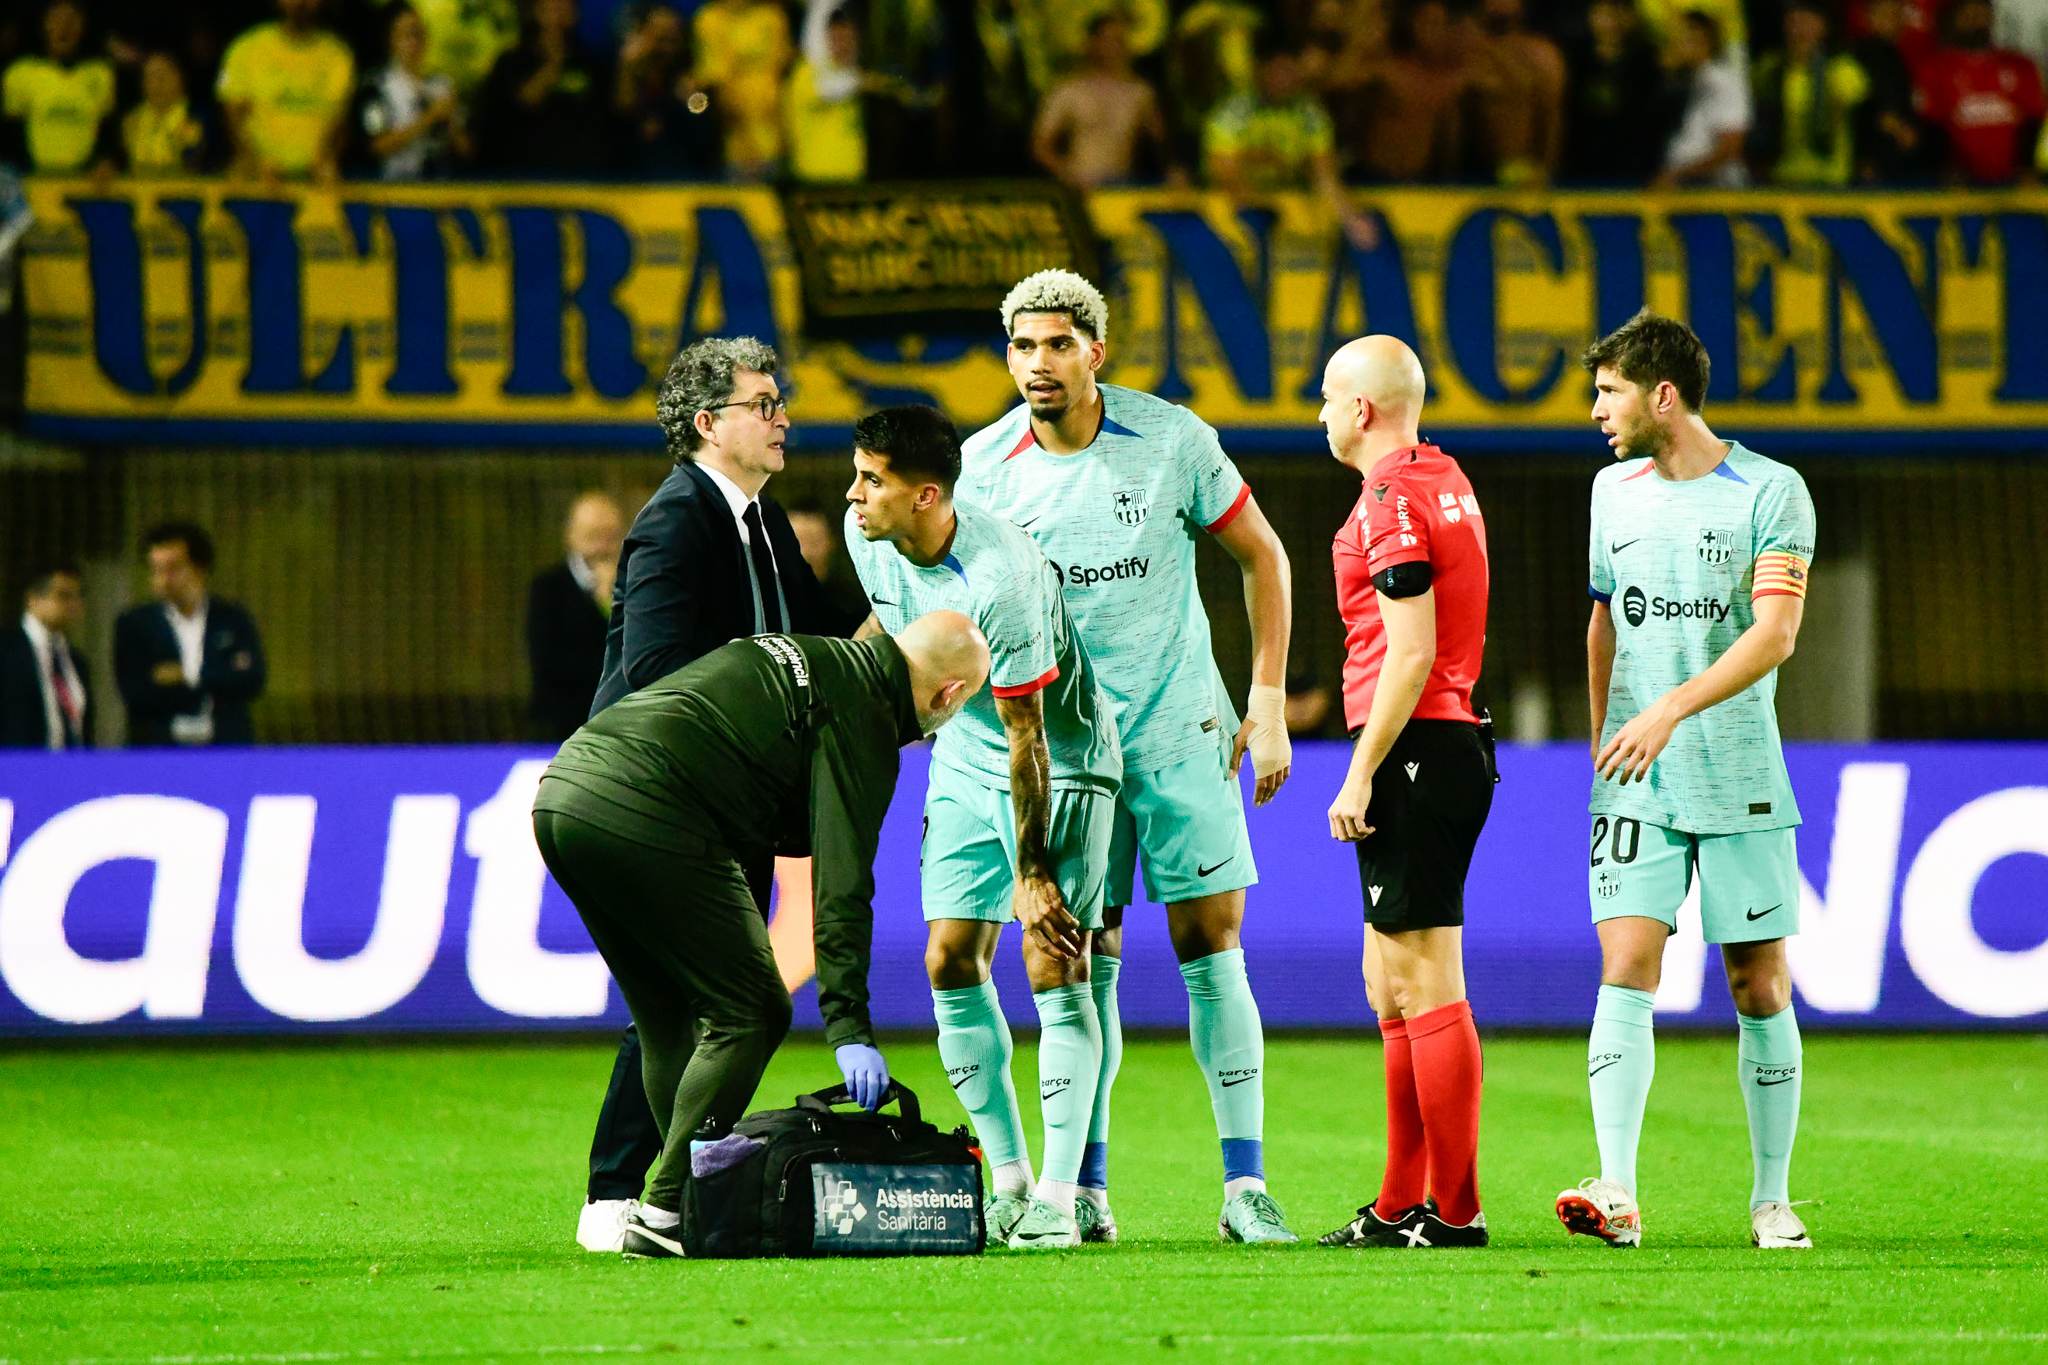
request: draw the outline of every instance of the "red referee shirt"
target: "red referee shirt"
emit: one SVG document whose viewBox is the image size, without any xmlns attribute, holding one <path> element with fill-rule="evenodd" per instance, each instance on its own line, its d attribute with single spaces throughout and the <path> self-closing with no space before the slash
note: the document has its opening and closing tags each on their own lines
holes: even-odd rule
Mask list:
<svg viewBox="0 0 2048 1365">
<path fill-rule="evenodd" d="M 1431 565 L 1438 652 L 1413 718 L 1477 721 L 1470 694 L 1481 669 L 1489 585 L 1486 536 L 1476 497 L 1458 464 L 1435 446 L 1424 444 L 1390 453 L 1368 471 L 1359 501 L 1336 536 L 1333 547 L 1338 606 L 1347 630 L 1343 693 L 1347 729 L 1365 725 L 1387 645 L 1372 576 L 1392 566 L 1422 560 Z"/>
</svg>

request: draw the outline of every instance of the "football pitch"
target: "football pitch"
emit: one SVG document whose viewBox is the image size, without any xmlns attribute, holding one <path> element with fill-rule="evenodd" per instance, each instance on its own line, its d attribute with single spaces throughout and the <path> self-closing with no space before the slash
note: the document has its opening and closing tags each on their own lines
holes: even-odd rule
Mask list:
<svg viewBox="0 0 2048 1365">
<path fill-rule="evenodd" d="M 895 1261 L 623 1262 L 573 1245 L 584 1153 L 611 1051 L 606 1042 L 75 1047 L 0 1052 L 0 1361 L 173 1363 L 550 1360 L 619 1353 L 717 1360 L 1080 1361 L 2048 1360 L 2048 1037 L 1807 1038 L 1805 1108 L 1792 1184 L 1818 1249 L 1759 1254 L 1746 1244 L 1749 1156 L 1731 1037 L 1662 1037 L 1643 1153 L 1645 1247 L 1633 1253 L 1566 1236 L 1550 1214 L 1556 1191 L 1595 1171 L 1581 1039 L 1489 1038 L 1481 1180 L 1494 1246 L 1461 1252 L 1331 1251 L 1312 1245 L 1376 1188 L 1383 1133 L 1377 1041 L 1319 1038 L 1268 1041 L 1267 1174 L 1305 1245 L 1258 1249 L 1217 1244 L 1218 1156 L 1204 1088 L 1181 1040 L 1132 1039 L 1116 1096 L 1111 1189 L 1124 1243 L 1074 1252 Z M 887 1055 L 942 1125 L 963 1121 L 929 1039 L 896 1038 Z M 837 1078 L 822 1044 L 798 1039 L 776 1057 L 756 1108 Z M 1020 1092 L 1035 1093 L 1032 1051 L 1019 1047 Z"/>
</svg>

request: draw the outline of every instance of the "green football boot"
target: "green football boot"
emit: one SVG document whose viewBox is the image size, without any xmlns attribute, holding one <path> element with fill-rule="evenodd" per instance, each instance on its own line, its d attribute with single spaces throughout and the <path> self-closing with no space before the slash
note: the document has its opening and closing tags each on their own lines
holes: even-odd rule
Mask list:
<svg viewBox="0 0 2048 1365">
<path fill-rule="evenodd" d="M 986 1197 L 983 1210 L 988 1242 L 992 1245 L 1007 1245 L 1011 1234 L 1028 1212 L 1031 1202 L 1027 1196 L 1019 1194 L 996 1194 Z"/>
<path fill-rule="evenodd" d="M 1076 1217 L 1061 1211 L 1048 1201 L 1033 1196 L 1023 1217 L 1016 1224 L 1008 1241 L 1010 1248 L 1020 1250 L 1059 1249 L 1078 1247 L 1081 1243 L 1081 1233 Z"/>
<path fill-rule="evenodd" d="M 1076 1215 L 1083 1243 L 1114 1244 L 1118 1239 L 1118 1228 L 1112 1211 L 1105 1205 L 1100 1206 L 1084 1196 L 1076 1199 Z"/>
<path fill-rule="evenodd" d="M 1300 1240 L 1286 1225 L 1283 1210 L 1269 1194 L 1262 1190 L 1247 1190 L 1228 1200 L 1219 1214 L 1219 1235 L 1226 1241 L 1248 1243 L 1292 1243 Z"/>
</svg>

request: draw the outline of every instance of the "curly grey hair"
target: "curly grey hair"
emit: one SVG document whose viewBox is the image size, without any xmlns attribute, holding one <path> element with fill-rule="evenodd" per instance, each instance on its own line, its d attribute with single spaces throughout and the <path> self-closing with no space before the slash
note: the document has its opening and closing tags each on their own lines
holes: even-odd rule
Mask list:
<svg viewBox="0 0 2048 1365">
<path fill-rule="evenodd" d="M 755 337 L 713 338 L 699 341 L 681 351 L 668 368 L 657 396 L 656 414 L 665 436 L 667 450 L 677 463 L 690 458 L 704 441 L 694 422 L 696 414 L 732 399 L 738 372 L 749 371 L 772 376 L 780 364 L 775 350 Z"/>
<path fill-rule="evenodd" d="M 1097 341 L 1106 342 L 1107 304 L 1101 292 L 1082 275 L 1063 269 L 1048 269 L 1031 274 L 1016 284 L 1001 303 L 1001 313 L 1006 337 L 1012 331 L 1018 313 L 1064 313 L 1069 315 L 1076 330 Z"/>
</svg>

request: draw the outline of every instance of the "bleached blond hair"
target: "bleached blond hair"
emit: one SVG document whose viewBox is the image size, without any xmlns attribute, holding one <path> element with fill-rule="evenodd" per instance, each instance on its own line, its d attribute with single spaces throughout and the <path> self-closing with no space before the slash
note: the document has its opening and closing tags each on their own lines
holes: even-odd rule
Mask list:
<svg viewBox="0 0 2048 1365">
<path fill-rule="evenodd" d="M 1092 283 L 1077 273 L 1062 269 L 1048 269 L 1031 274 L 1016 284 L 1001 303 L 1001 314 L 1006 337 L 1013 329 L 1018 313 L 1063 313 L 1069 315 L 1076 330 L 1085 333 L 1093 340 L 1106 343 L 1107 305 L 1103 295 Z"/>
</svg>

